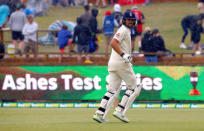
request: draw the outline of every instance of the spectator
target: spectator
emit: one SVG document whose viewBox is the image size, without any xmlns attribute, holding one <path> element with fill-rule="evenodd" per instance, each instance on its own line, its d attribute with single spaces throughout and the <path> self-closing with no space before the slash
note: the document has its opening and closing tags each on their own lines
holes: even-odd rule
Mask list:
<svg viewBox="0 0 204 131">
<path fill-rule="evenodd" d="M 153 41 L 156 47 L 157 51 L 165 52 L 166 51 L 165 44 L 163 38 L 160 34 L 158 29 L 153 29 L 152 33 L 153 37 Z"/>
<path fill-rule="evenodd" d="M 67 5 L 67 1 L 65 0 L 52 0 L 52 4 L 53 6 L 57 6 L 58 4 L 63 7 L 66 7 Z"/>
<path fill-rule="evenodd" d="M 160 34 L 158 29 L 154 29 L 152 32 L 153 38 L 153 43 L 156 48 L 157 53 L 161 55 L 158 56 L 174 56 L 170 50 L 166 49 L 164 40 L 162 36 Z"/>
<path fill-rule="evenodd" d="M 8 6 L 6 5 L 1 5 L 0 8 L 0 19 L 1 17 L 0 22 L 0 28 L 3 27 L 4 27 L 4 24 L 5 26 L 8 20 L 8 17 L 10 13 L 10 10 Z"/>
<path fill-rule="evenodd" d="M 145 22 L 145 18 L 143 13 L 139 10 L 137 6 L 133 6 L 132 11 L 135 15 L 136 16 L 137 24 L 137 28 L 135 28 L 135 35 L 132 35 L 131 41 L 132 45 L 132 51 L 134 52 L 135 44 L 135 40 L 136 38 L 138 43 L 139 53 L 141 50 L 141 45 L 142 35 L 143 29 L 143 25 Z"/>
<path fill-rule="evenodd" d="M 5 47 L 3 41 L 3 32 L 1 28 L 1 25 L 0 27 L 0 58 L 1 60 L 4 56 L 5 51 Z"/>
<path fill-rule="evenodd" d="M 0 59 L 3 59 L 5 51 L 5 47 L 3 43 L 2 43 L 0 39 Z"/>
<path fill-rule="evenodd" d="M 27 10 L 31 11 L 34 16 L 35 16 L 35 2 L 37 1 L 33 0 L 28 0 L 27 2 L 26 9 L 24 10 L 28 11 Z"/>
<path fill-rule="evenodd" d="M 80 17 L 82 20 L 82 24 L 88 25 L 92 15 L 91 14 L 89 11 L 90 9 L 89 5 L 85 5 L 84 7 L 85 13 L 80 16 Z"/>
<path fill-rule="evenodd" d="M 67 0 L 68 7 L 69 6 L 75 6 L 75 4 L 74 0 Z"/>
<path fill-rule="evenodd" d="M 152 53 L 156 53 L 157 51 L 156 47 L 153 42 L 153 38 L 152 36 L 150 27 L 146 27 L 144 31 L 145 32 L 143 38 L 142 37 L 141 50 L 145 53 L 144 57 L 145 55 L 145 60 L 147 63 L 154 62 L 158 62 L 158 59 L 156 55 Z"/>
<path fill-rule="evenodd" d="M 47 13 L 48 7 L 49 9 L 49 1 L 43 0 L 28 0 L 27 5 L 27 9 L 31 10 L 31 11 L 35 17 L 40 16 L 45 16 Z"/>
<path fill-rule="evenodd" d="M 61 0 L 60 4 L 64 9 L 67 5 L 67 0 Z"/>
<path fill-rule="evenodd" d="M 122 21 L 123 15 L 121 12 L 121 6 L 119 4 L 115 4 L 114 6 L 114 10 L 112 14 L 114 17 L 114 25 L 117 29 L 118 28 L 122 25 Z"/>
<path fill-rule="evenodd" d="M 52 4 L 53 6 L 57 6 L 60 2 L 62 0 L 52 0 Z"/>
<path fill-rule="evenodd" d="M 84 15 L 83 13 L 80 17 L 81 21 L 81 24 L 88 26 L 89 26 L 89 23 L 92 16 L 90 12 L 89 13 L 90 7 L 89 5 L 85 5 L 84 8 L 84 12 L 85 10 Z M 77 53 L 74 51 L 75 43 L 72 43 L 71 45 L 70 52 L 73 53 Z"/>
<path fill-rule="evenodd" d="M 146 3 L 145 1 L 144 6 L 148 6 L 152 1 L 153 0 L 146 0 Z"/>
<path fill-rule="evenodd" d="M 199 0 L 197 7 L 198 7 L 200 14 L 202 14 L 203 18 L 204 16 L 204 0 Z"/>
<path fill-rule="evenodd" d="M 204 0 L 199 0 L 198 4 L 198 8 L 200 13 L 200 16 L 201 18 L 204 19 Z M 204 27 L 204 20 L 203 20 L 202 19 L 202 24 Z"/>
<path fill-rule="evenodd" d="M 65 25 L 63 25 L 62 28 L 58 33 L 58 44 L 60 52 L 61 53 L 59 58 L 59 62 L 62 62 L 62 54 L 65 48 L 69 43 L 69 39 L 73 37 L 72 36 L 71 32 L 68 31 L 68 27 Z"/>
<path fill-rule="evenodd" d="M 10 13 L 9 7 L 6 5 L 1 5 L 0 8 L 0 19 L 1 17 L 0 22 L 0 58 L 1 60 L 4 56 L 5 51 L 5 47 L 3 43 L 3 36 L 4 38 L 3 34 L 4 34 L 2 30 L 2 29 L 4 26 L 4 24 L 5 26 L 8 20 L 8 17 Z"/>
<path fill-rule="evenodd" d="M 35 16 L 45 16 L 47 12 L 48 7 L 46 1 L 44 0 L 35 0 Z"/>
<path fill-rule="evenodd" d="M 96 0 L 96 6 L 99 6 L 100 1 L 102 3 L 102 7 L 106 7 L 106 1 L 104 0 Z"/>
<path fill-rule="evenodd" d="M 21 50 L 23 47 L 24 43 L 23 39 L 24 41 L 24 37 L 22 33 L 22 30 L 26 22 L 26 18 L 25 13 L 20 11 L 21 5 L 17 3 L 16 6 L 16 11 L 11 14 L 10 18 L 8 23 L 12 32 L 12 38 L 15 49 L 16 49 L 17 49 L 17 52 L 17 53 L 21 55 Z M 20 42 L 18 48 L 18 50 L 17 47 L 17 41 L 19 38 Z"/>
<path fill-rule="evenodd" d="M 180 48 L 186 49 L 187 48 L 185 44 L 185 38 L 187 37 L 188 33 L 188 29 L 190 29 L 191 33 L 192 34 L 192 25 L 196 22 L 197 16 L 198 15 L 188 15 L 184 17 L 181 22 L 182 30 L 183 28 L 184 33 L 182 37 L 181 44 L 180 43 Z M 192 35 L 191 36 L 191 41 L 193 47 L 192 39 Z"/>
<path fill-rule="evenodd" d="M 111 11 L 106 11 L 105 16 L 103 22 L 103 29 L 106 40 L 106 44 L 105 51 L 107 57 L 108 55 L 108 48 L 113 36 L 114 32 L 114 18 L 111 14 Z"/>
<path fill-rule="evenodd" d="M 108 0 L 108 3 L 109 5 L 113 5 L 117 3 L 117 0 Z"/>
<path fill-rule="evenodd" d="M 20 1 L 23 6 L 23 8 L 25 8 L 27 3 L 27 0 L 20 0 Z"/>
<path fill-rule="evenodd" d="M 98 43 L 97 34 L 100 33 L 101 33 L 101 31 L 98 27 L 97 17 L 98 15 L 98 9 L 94 8 L 91 10 L 92 15 L 90 20 L 89 23 L 89 27 L 91 31 L 91 38 L 96 45 L 97 43 L 97 50 L 98 48 Z"/>
<path fill-rule="evenodd" d="M 203 19 L 201 15 L 197 16 L 196 22 L 193 23 L 191 27 L 192 31 L 192 39 L 194 46 L 193 44 L 193 49 L 192 56 L 194 56 L 196 54 L 201 54 L 202 50 L 201 45 L 200 47 L 201 32 L 203 32 L 202 23 Z M 198 51 L 195 50 L 199 49 L 198 50 Z"/>
<path fill-rule="evenodd" d="M 24 51 L 26 54 L 26 58 L 30 57 L 29 56 L 29 54 L 28 54 L 30 51 L 30 49 L 32 53 L 36 55 L 37 50 L 36 47 L 37 41 L 37 37 L 38 25 L 34 20 L 32 15 L 31 14 L 27 16 L 27 21 L 28 21 L 24 26 L 22 32 L 25 37 L 24 41 L 25 43 Z"/>
<path fill-rule="evenodd" d="M 43 5 L 43 16 L 47 15 L 48 8 L 50 7 L 51 3 L 51 1 L 49 0 L 44 0 Z"/>
<path fill-rule="evenodd" d="M 25 15 L 27 16 L 31 14 L 33 15 L 33 12 L 29 9 L 28 8 L 24 10 Z"/>
<path fill-rule="evenodd" d="M 0 0 L 0 5 L 7 5 L 8 6 L 10 10 L 10 14 L 16 11 L 16 4 L 20 4 L 22 8 L 23 6 L 20 1 L 21 0 Z"/>
<path fill-rule="evenodd" d="M 86 53 L 85 54 L 85 59 L 84 63 L 90 64 L 94 63 L 90 60 L 89 53 L 89 45 L 91 34 L 91 32 L 89 28 L 86 24 L 82 24 L 82 20 L 80 16 L 78 19 L 77 17 L 77 25 L 74 30 L 73 43 L 76 43 L 77 43 L 77 47 L 78 45 L 77 50 L 78 53 L 77 58 L 78 62 L 81 63 L 81 60 L 82 52 Z M 76 42 L 76 38 L 77 38 L 77 42 Z"/>
<path fill-rule="evenodd" d="M 203 23 L 202 20 L 203 22 L 202 18 L 203 20 L 203 15 L 201 14 L 199 15 L 188 15 L 183 18 L 181 22 L 182 28 L 184 32 L 184 34 L 183 34 L 180 46 L 180 48 L 184 48 L 185 49 L 187 48 L 184 42 L 186 37 L 188 34 L 188 29 L 190 30 L 191 34 L 191 43 L 190 47 L 193 47 L 193 30 L 195 34 L 195 26 L 198 20 L 202 22 L 200 23 Z"/>
</svg>

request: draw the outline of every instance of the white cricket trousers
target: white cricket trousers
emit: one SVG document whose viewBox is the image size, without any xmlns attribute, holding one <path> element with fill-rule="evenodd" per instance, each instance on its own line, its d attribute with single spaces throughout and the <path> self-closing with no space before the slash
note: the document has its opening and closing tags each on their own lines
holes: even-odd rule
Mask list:
<svg viewBox="0 0 204 131">
<path fill-rule="evenodd" d="M 117 93 L 121 91 L 119 91 L 120 89 L 121 81 L 124 80 L 126 84 L 127 89 L 133 89 L 133 91 L 136 87 L 136 79 L 135 74 L 132 68 L 133 67 L 129 67 L 129 68 L 117 70 L 115 71 L 109 71 L 110 76 L 109 83 L 108 91 L 115 93 L 117 92 Z"/>
</svg>

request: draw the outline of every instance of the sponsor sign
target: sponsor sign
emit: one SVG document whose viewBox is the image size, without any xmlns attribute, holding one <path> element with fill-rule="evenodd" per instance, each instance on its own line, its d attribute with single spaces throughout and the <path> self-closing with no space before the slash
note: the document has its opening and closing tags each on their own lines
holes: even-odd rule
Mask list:
<svg viewBox="0 0 204 131">
<path fill-rule="evenodd" d="M 1 107 L 4 108 L 4 107 L 7 108 L 97 108 L 99 107 L 99 103 L 28 103 L 24 102 L 26 103 L 19 102 L 21 103 L 15 102 L 4 102 Z M 198 103 L 190 104 L 184 104 L 168 103 L 170 104 L 162 103 L 145 103 L 147 104 L 141 103 L 133 103 L 131 107 L 132 108 L 136 108 L 141 109 L 139 108 L 156 109 L 170 109 L 174 108 L 181 109 L 199 109 L 204 108 L 204 104 L 196 104 Z"/>
<path fill-rule="evenodd" d="M 109 75 L 107 70 L 107 66 L 20 66 L 18 67 L 0 67 L 0 100 L 101 100 L 101 99 L 109 87 Z M 189 66 L 132 66 L 135 73 L 135 77 L 138 85 L 141 84 L 143 85 L 140 95 L 137 100 L 160 101 L 165 100 L 171 100 L 204 101 L 204 67 L 200 66 L 193 67 Z M 120 100 L 126 88 L 126 84 L 123 80 L 121 83 L 121 87 Z M 54 105 L 54 107 L 59 107 L 68 106 L 70 105 Z M 75 105 L 78 106 L 86 107 L 90 105 Z M 150 107 L 154 106 L 158 107 L 158 105 L 145 105 Z M 32 104 L 30 106 L 34 107 L 38 105 Z M 19 105 L 21 107 L 30 105 Z M 48 106 L 52 106 L 50 105 L 40 105 L 41 106 Z M 164 107 L 167 105 L 161 105 Z"/>
</svg>

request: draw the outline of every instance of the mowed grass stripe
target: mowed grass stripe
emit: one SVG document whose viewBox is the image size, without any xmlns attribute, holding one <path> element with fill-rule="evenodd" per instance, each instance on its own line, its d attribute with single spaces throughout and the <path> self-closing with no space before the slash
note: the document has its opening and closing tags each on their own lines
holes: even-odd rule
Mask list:
<svg viewBox="0 0 204 131">
<path fill-rule="evenodd" d="M 134 131 L 194 131 L 200 131 L 204 130 L 204 124 L 203 126 L 204 118 L 204 109 L 130 109 L 127 115 L 131 122 L 127 124 L 123 123 L 112 116 L 113 109 L 111 110 L 107 118 L 111 122 L 107 124 L 99 124 L 92 120 L 92 116 L 97 108 L 90 108 L 92 109 L 84 108 L 52 108 L 20 108 L 22 109 L 16 108 L 0 108 L 0 131 L 8 131 L 12 130 L 19 131 L 42 131 L 46 130 L 53 131 L 97 131 L 95 130 L 106 131 L 108 130 L 113 131 L 119 130 Z"/>
</svg>

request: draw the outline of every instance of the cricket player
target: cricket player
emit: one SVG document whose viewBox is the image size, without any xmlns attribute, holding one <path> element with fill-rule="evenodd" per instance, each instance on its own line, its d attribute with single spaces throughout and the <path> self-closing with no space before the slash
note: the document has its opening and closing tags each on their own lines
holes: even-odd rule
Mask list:
<svg viewBox="0 0 204 131">
<path fill-rule="evenodd" d="M 129 121 L 125 116 L 126 113 L 128 109 L 131 105 L 137 96 L 139 96 L 141 88 L 141 85 L 136 86 L 136 81 L 135 74 L 132 68 L 131 59 L 132 61 L 131 54 L 131 41 L 130 30 L 133 25 L 135 22 L 135 16 L 132 12 L 131 10 L 127 10 L 124 14 L 123 16 L 123 20 L 122 25 L 118 30 L 114 36 L 110 44 L 112 48 L 112 52 L 108 63 L 108 69 L 110 77 L 109 86 L 108 90 L 107 91 L 101 101 L 100 106 L 93 117 L 93 119 L 100 123 L 105 123 L 109 122 L 105 120 L 105 118 L 108 112 L 112 106 L 116 98 L 117 98 L 121 88 L 120 87 L 121 82 L 123 79 L 126 83 L 127 87 L 127 89 L 121 101 L 115 109 L 113 116 L 119 119 L 124 122 L 128 123 Z"/>
</svg>

